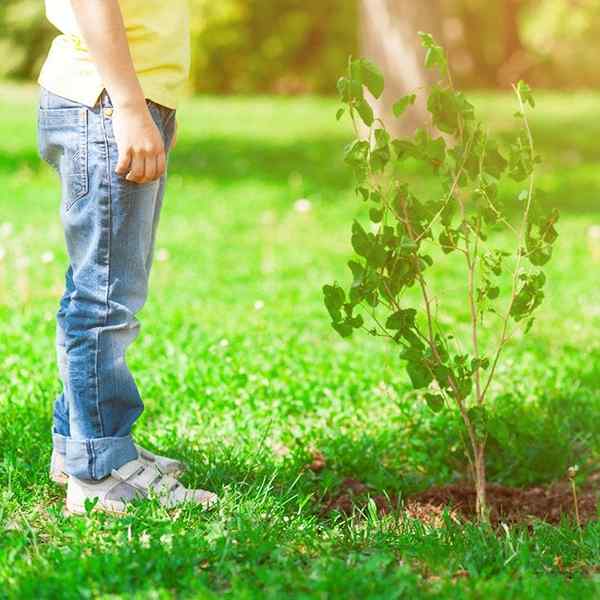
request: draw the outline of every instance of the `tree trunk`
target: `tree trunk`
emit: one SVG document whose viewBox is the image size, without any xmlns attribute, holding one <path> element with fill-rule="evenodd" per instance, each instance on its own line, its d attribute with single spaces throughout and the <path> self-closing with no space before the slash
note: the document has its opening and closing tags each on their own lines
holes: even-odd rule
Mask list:
<svg viewBox="0 0 600 600">
<path fill-rule="evenodd" d="M 417 1 L 413 0 L 360 0 L 361 43 L 362 55 L 376 63 L 383 70 L 386 82 L 386 89 L 382 97 L 373 103 L 376 116 L 382 119 L 389 130 L 396 135 L 409 134 L 426 122 L 428 115 L 421 88 L 427 88 L 431 81 L 431 75 L 423 67 L 424 55 L 418 35 L 418 30 L 432 33 L 436 39 L 440 39 L 441 21 L 440 0 Z M 420 91 L 417 103 L 401 120 L 395 118 L 392 113 L 392 105 L 403 95 Z"/>
<path fill-rule="evenodd" d="M 516 54 L 524 50 L 520 37 L 519 22 L 519 16 L 522 0 L 505 0 L 503 6 L 505 31 L 504 32 L 504 41 L 503 62 L 506 63 Z"/>
<path fill-rule="evenodd" d="M 525 2 L 522 0 L 504 0 L 503 9 L 504 31 L 504 38 L 502 62 L 498 69 L 497 76 L 497 83 L 502 87 L 508 86 L 521 78 L 526 70 L 534 64 L 534 59 L 528 53 L 523 45 L 520 35 L 520 27 L 519 22 L 520 12 Z"/>
</svg>

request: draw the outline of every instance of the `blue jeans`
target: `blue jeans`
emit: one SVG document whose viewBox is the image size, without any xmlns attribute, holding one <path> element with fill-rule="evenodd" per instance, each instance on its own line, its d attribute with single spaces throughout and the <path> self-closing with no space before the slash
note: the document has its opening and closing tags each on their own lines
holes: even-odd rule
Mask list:
<svg viewBox="0 0 600 600">
<path fill-rule="evenodd" d="M 165 186 L 165 177 L 153 182 L 136 184 L 114 173 L 118 156 L 111 120 L 112 106 L 106 91 L 93 109 L 42 90 L 38 121 L 39 148 L 41 157 L 57 170 L 61 181 L 61 215 L 69 258 L 65 289 L 57 315 L 57 353 L 63 389 L 54 404 L 53 441 L 55 450 L 65 455 L 66 473 L 82 479 L 101 479 L 138 456 L 131 434 L 132 426 L 143 410 L 142 400 L 125 360 L 126 349 L 138 335 L 140 325 L 135 315 L 143 306 L 147 297 L 154 242 Z M 165 148 L 170 147 L 175 125 L 174 111 L 148 101 L 149 110 L 164 138 Z"/>
</svg>

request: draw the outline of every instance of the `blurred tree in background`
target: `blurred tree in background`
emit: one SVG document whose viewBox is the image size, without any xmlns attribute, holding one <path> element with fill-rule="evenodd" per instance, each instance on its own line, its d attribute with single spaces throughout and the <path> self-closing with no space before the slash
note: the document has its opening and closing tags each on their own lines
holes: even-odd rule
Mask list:
<svg viewBox="0 0 600 600">
<path fill-rule="evenodd" d="M 191 0 L 193 20 L 193 85 L 196 90 L 224 92 L 270 91 L 288 93 L 307 91 L 332 91 L 341 66 L 346 64 L 348 54 L 355 51 L 357 8 L 347 0 L 279 0 L 275 2 L 264 0 Z"/>
<path fill-rule="evenodd" d="M 44 2 L 40 0 L 3 0 L 0 4 L 0 55 L 3 59 L 0 63 L 0 75 L 9 75 L 26 79 L 31 79 L 36 77 L 52 39 L 56 35 L 56 31 L 51 24 L 46 21 L 45 14 Z"/>
<path fill-rule="evenodd" d="M 218 0 L 190 0 L 193 18 L 193 62 L 192 85 L 196 91 L 223 93 L 274 92 L 278 93 L 335 92 L 335 80 L 345 67 L 348 54 L 357 52 L 360 22 L 359 0 Z M 423 0 L 423 5 L 439 12 L 441 39 L 448 47 L 461 86 L 482 87 L 498 87 L 522 77 L 541 87 L 565 87 L 600 86 L 600 70 L 597 66 L 597 57 L 600 53 L 600 0 L 500 0 L 496 2 L 481 0 Z M 44 3 L 40 0 L 3 0 L 0 4 L 0 75 L 29 79 L 35 78 L 49 44 L 56 32 L 44 19 Z M 381 0 L 362 0 L 362 5 L 381 4 Z"/>
<path fill-rule="evenodd" d="M 600 0 L 502 0 L 498 2 L 485 2 L 481 0 L 444 0 L 444 43 L 450 47 L 453 64 L 463 82 L 474 87 L 505 87 L 520 78 L 525 78 L 539 87 L 557 87 L 570 88 L 600 85 L 600 71 L 595 57 L 600 50 Z"/>
</svg>

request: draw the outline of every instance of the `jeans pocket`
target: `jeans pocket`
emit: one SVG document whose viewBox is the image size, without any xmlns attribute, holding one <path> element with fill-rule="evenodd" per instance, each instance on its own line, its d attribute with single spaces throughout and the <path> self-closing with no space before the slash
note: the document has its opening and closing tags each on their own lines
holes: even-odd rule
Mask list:
<svg viewBox="0 0 600 600">
<path fill-rule="evenodd" d="M 65 211 L 69 210 L 74 204 L 88 193 L 88 110 L 83 107 L 70 107 L 68 108 L 40 108 L 38 115 L 38 145 L 41 158 L 54 168 L 60 176 L 62 191 L 62 203 Z"/>
</svg>

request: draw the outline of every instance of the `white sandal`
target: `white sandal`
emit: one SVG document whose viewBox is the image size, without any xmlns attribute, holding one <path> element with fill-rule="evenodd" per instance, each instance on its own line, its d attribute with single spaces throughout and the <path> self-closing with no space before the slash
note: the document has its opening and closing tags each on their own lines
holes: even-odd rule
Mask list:
<svg viewBox="0 0 600 600">
<path fill-rule="evenodd" d="M 127 463 L 118 469 L 113 470 L 110 476 L 100 481 L 80 480 L 72 476 L 68 478 L 66 504 L 66 513 L 79 515 L 86 513 L 86 501 L 96 501 L 93 510 L 115 514 L 124 514 L 127 508 L 127 504 L 133 500 L 155 498 L 165 507 L 170 508 L 189 502 L 207 508 L 214 506 L 219 501 L 216 494 L 203 490 L 188 490 L 174 477 L 164 473 L 154 464 L 137 459 Z"/>
<path fill-rule="evenodd" d="M 156 465 L 162 473 L 178 477 L 186 470 L 186 465 L 180 461 L 163 456 L 155 454 L 136 444 L 139 460 L 145 464 Z M 65 471 L 65 457 L 53 449 L 51 460 L 49 475 L 52 481 L 61 486 L 66 486 L 68 481 L 69 476 Z"/>
</svg>

